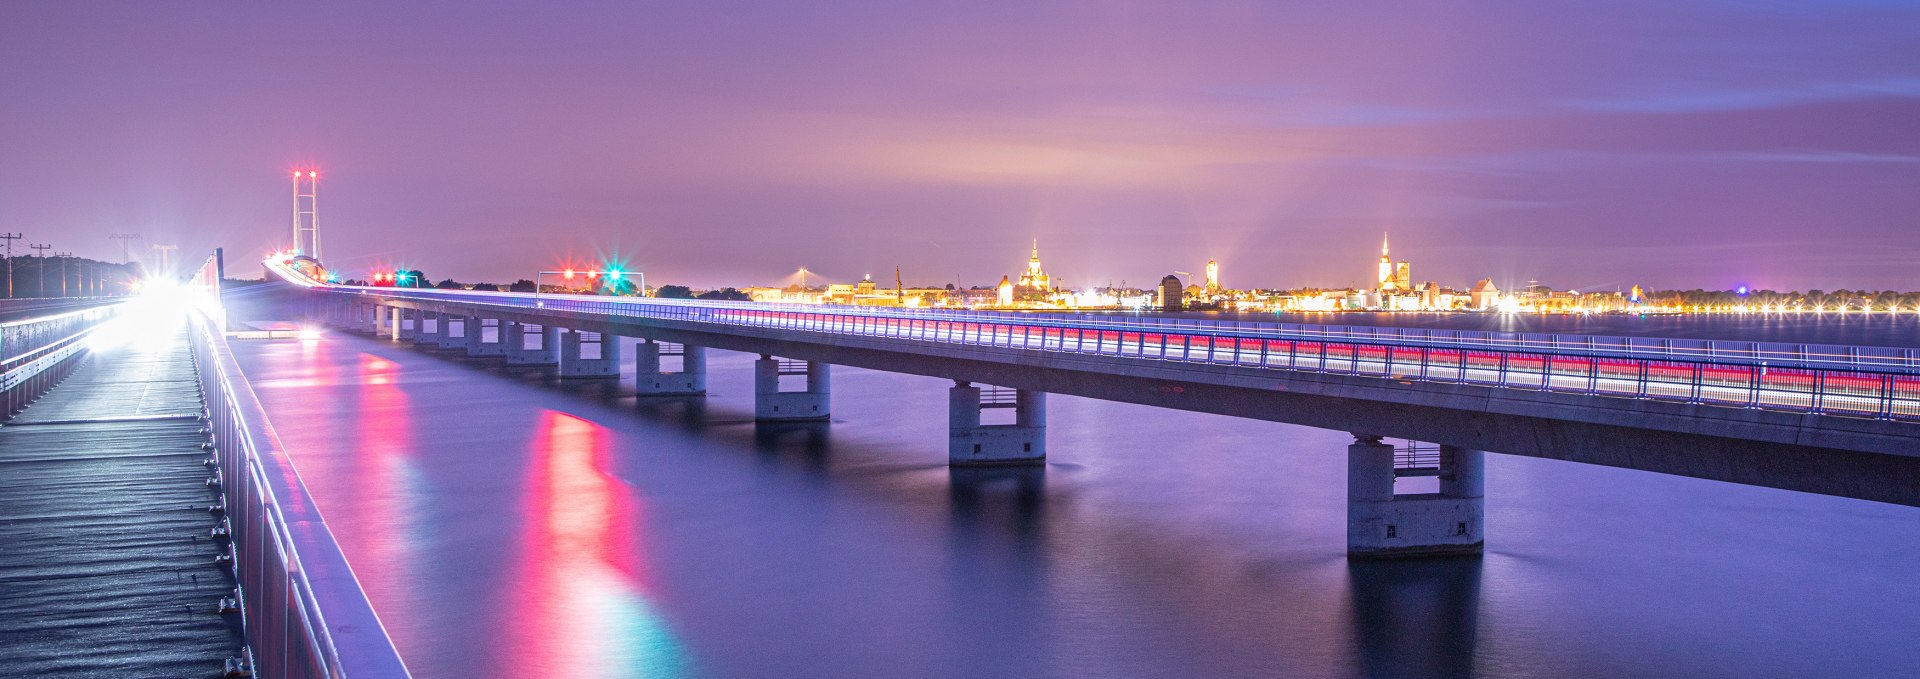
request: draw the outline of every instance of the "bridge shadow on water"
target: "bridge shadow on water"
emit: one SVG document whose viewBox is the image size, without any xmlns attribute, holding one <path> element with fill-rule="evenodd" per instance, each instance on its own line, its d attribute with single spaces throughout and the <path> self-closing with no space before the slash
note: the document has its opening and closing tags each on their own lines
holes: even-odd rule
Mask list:
<svg viewBox="0 0 1920 679">
<path fill-rule="evenodd" d="M 949 468 L 943 463 L 836 465 L 836 457 L 857 448 L 862 458 L 902 460 L 926 456 L 926 449 L 896 450 L 842 441 L 837 451 L 831 422 L 756 423 L 750 413 L 714 406 L 706 396 L 634 396 L 631 381 L 612 379 L 562 380 L 554 369 L 508 366 L 499 358 L 469 358 L 454 352 L 424 351 L 451 364 L 544 389 L 568 399 L 624 412 L 651 423 L 753 454 L 762 463 L 805 474 L 809 483 L 840 486 L 882 497 L 906 510 L 931 507 L 944 521 L 956 580 L 986 578 L 1014 590 L 1032 592 L 990 612 L 954 611 L 984 625 L 1044 631 L 1046 619 L 1060 614 L 1045 603 L 1048 577 L 1068 558 L 1086 558 L 1073 544 L 1100 541 L 1084 534 L 1089 530 L 1125 535 L 1141 583 L 1181 576 L 1218 583 L 1224 593 L 1258 612 L 1210 610 L 1177 600 L 1160 600 L 1167 614 L 1201 627 L 1264 620 L 1271 623 L 1288 615 L 1283 602 L 1313 598 L 1310 583 L 1286 577 L 1223 578 L 1208 553 L 1176 540 L 1141 539 L 1138 527 L 1091 523 L 1048 510 L 1055 505 L 1071 506 L 1071 483 L 1059 484 L 1058 471 L 1071 478 L 1079 465 L 1063 464 L 1017 467 Z M 1347 562 L 1346 629 L 1327 630 L 1334 637 L 1347 637 L 1354 656 L 1350 661 L 1364 677 L 1473 676 L 1481 599 L 1482 557 Z M 928 504 L 927 484 L 937 477 L 944 469 L 946 502 Z M 1310 641 L 1299 637 L 1278 643 L 1287 647 Z M 1056 467 L 1056 484 L 1049 488 L 1049 467 Z M 1249 633 L 1242 641 L 1261 639 L 1260 633 Z"/>
<path fill-rule="evenodd" d="M 1380 561 L 1350 560 L 1348 567 L 1355 642 L 1366 677 L 1462 677 L 1474 675 L 1482 569 L 1482 557 L 1447 557 Z"/>
</svg>

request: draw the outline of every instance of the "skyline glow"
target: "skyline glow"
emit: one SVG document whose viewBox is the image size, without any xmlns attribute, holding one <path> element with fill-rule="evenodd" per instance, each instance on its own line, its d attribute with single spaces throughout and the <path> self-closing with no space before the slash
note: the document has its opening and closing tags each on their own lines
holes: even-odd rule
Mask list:
<svg viewBox="0 0 1920 679">
<path fill-rule="evenodd" d="M 383 261 L 463 280 L 513 280 L 562 261 L 617 261 L 657 282 L 714 285 L 775 284 L 804 265 L 816 279 L 846 282 L 900 265 L 912 281 L 984 284 L 1016 270 L 1036 237 L 1053 274 L 1072 285 L 1143 284 L 1218 258 L 1227 285 L 1366 285 L 1380 231 L 1392 231 L 1396 254 L 1416 261 L 1415 278 L 1460 286 L 1482 277 L 1576 288 L 1915 289 L 1920 232 L 1920 7 L 1899 3 L 1640 3 L 1587 7 L 1108 4 L 702 4 L 698 7 L 381 5 L 287 8 L 14 4 L 0 10 L 0 152 L 0 228 L 103 260 L 119 253 L 109 234 L 133 231 L 183 249 L 277 250 L 288 238 L 287 171 L 320 167 L 328 264 L 359 271 Z"/>
</svg>

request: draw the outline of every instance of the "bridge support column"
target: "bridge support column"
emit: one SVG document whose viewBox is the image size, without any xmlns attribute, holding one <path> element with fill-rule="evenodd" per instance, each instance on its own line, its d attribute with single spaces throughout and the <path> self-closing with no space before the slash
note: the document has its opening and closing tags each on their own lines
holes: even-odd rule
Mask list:
<svg viewBox="0 0 1920 679">
<path fill-rule="evenodd" d="M 706 366 L 704 358 L 704 347 L 689 345 L 678 345 L 677 349 L 670 345 L 648 340 L 636 345 L 636 394 L 643 396 L 673 396 L 702 395 L 706 393 Z M 665 372 L 662 367 L 662 358 L 675 355 L 681 356 L 681 370 L 673 373 Z"/>
<path fill-rule="evenodd" d="M 619 378 L 621 361 L 621 350 L 618 336 L 570 330 L 560 335 L 560 362 L 559 377 L 565 379 L 588 378 Z M 586 357 L 586 353 L 592 353 L 593 357 Z"/>
<path fill-rule="evenodd" d="M 506 357 L 508 346 L 506 339 L 507 330 L 503 321 L 496 319 L 485 319 L 475 316 L 468 316 L 463 323 L 463 332 L 467 356 L 472 357 Z M 487 340 L 489 333 L 493 339 Z"/>
<path fill-rule="evenodd" d="M 466 333 L 470 333 L 475 326 L 473 317 L 443 314 L 438 315 L 436 331 L 436 349 L 452 349 L 463 348 L 467 346 Z M 451 331 L 457 323 L 462 334 L 457 336 Z"/>
<path fill-rule="evenodd" d="M 1349 461 L 1348 556 L 1364 558 L 1441 555 L 1474 555 L 1483 552 L 1484 452 L 1444 445 L 1440 448 L 1437 467 L 1403 469 L 1396 466 L 1397 449 L 1376 436 L 1356 434 L 1356 441 L 1348 447 Z M 1395 494 L 1395 479 L 1402 475 L 1438 475 L 1439 493 Z"/>
<path fill-rule="evenodd" d="M 409 341 L 414 338 L 418 330 L 420 311 L 393 307 L 389 310 L 391 314 L 391 333 L 390 337 L 392 341 Z"/>
<path fill-rule="evenodd" d="M 342 302 L 339 308 L 340 325 L 348 331 L 357 332 L 374 332 L 372 311 L 368 305 L 354 300 L 347 300 Z"/>
<path fill-rule="evenodd" d="M 543 326 L 509 321 L 502 321 L 506 332 L 505 340 L 507 364 L 511 366 L 554 366 L 558 364 L 558 333 L 556 328 L 550 325 Z M 527 336 L 537 337 L 539 346 L 535 348 L 527 348 Z"/>
<path fill-rule="evenodd" d="M 755 364 L 756 421 L 810 421 L 825 420 L 830 417 L 829 398 L 829 364 L 815 361 L 801 361 L 785 360 L 763 355 Z M 784 392 L 780 390 L 780 377 L 804 375 L 806 384 L 804 391 Z"/>
<path fill-rule="evenodd" d="M 958 381 L 949 391 L 949 466 L 1039 465 L 1045 463 L 1045 392 L 1025 390 L 994 390 L 986 392 L 964 381 Z M 1015 412 L 1012 424 L 982 424 L 982 410 L 1011 407 Z"/>
<path fill-rule="evenodd" d="M 435 312 L 423 311 L 414 311 L 415 329 L 413 341 L 417 345 L 438 345 L 441 338 L 445 333 L 446 316 Z"/>
</svg>

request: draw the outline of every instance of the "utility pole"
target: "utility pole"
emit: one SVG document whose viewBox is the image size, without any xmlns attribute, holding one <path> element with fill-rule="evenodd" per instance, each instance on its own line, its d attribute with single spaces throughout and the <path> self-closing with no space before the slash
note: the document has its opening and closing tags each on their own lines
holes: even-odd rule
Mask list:
<svg viewBox="0 0 1920 679">
<path fill-rule="evenodd" d="M 65 253 L 55 253 L 54 256 L 60 259 L 60 281 L 61 297 L 68 297 L 66 270 L 67 261 L 73 256 L 70 251 Z"/>
<path fill-rule="evenodd" d="M 158 252 L 158 275 L 171 275 L 169 253 L 178 249 L 176 245 L 160 245 L 156 244 L 151 246 L 154 251 Z"/>
<path fill-rule="evenodd" d="M 899 305 L 904 306 L 904 293 L 901 278 L 900 267 L 896 264 L 896 300 Z"/>
<path fill-rule="evenodd" d="M 37 268 L 38 280 L 38 288 L 36 292 L 39 297 L 46 297 L 46 288 L 44 279 L 44 275 L 46 268 L 46 258 L 45 251 L 51 249 L 51 244 L 32 244 L 28 247 L 39 252 L 39 260 Z"/>
<path fill-rule="evenodd" d="M 17 233 L 0 233 L 0 240 L 5 240 L 6 258 L 6 297 L 11 300 L 14 296 L 13 281 L 13 257 L 11 253 L 12 241 L 23 238 L 23 234 Z"/>
<path fill-rule="evenodd" d="M 116 233 L 109 236 L 110 239 L 121 241 L 123 252 L 122 264 L 130 263 L 129 241 L 141 239 L 141 235 L 137 233 Z"/>
</svg>

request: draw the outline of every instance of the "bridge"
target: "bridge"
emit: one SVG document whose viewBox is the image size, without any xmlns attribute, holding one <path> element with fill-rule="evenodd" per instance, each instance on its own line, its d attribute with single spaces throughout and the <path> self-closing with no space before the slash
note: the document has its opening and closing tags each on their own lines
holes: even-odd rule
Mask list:
<svg viewBox="0 0 1920 679">
<path fill-rule="evenodd" d="M 1556 459 L 1915 506 L 1920 499 L 1920 349 L 1463 332 L 1091 315 L 1000 313 L 731 303 L 597 296 L 427 290 L 335 285 L 313 279 L 280 260 L 267 260 L 286 318 L 303 317 L 404 342 L 551 371 L 562 379 L 617 379 L 631 365 L 640 396 L 697 398 L 705 394 L 707 351 L 755 354 L 755 419 L 768 422 L 823 421 L 832 414 L 831 374 L 839 365 L 949 379 L 947 460 L 952 466 L 1040 464 L 1047 459 L 1047 394 L 1062 394 L 1349 431 L 1347 545 L 1352 557 L 1477 553 L 1483 548 L 1486 452 Z M 132 557 L 180 565 L 216 553 L 208 579 L 183 587 L 132 579 L 124 568 L 72 569 L 72 581 L 183 611 L 176 628 L 150 623 L 140 633 L 173 645 L 144 659 L 155 672 L 172 672 L 190 657 L 220 657 L 233 642 L 216 615 L 240 618 L 245 651 L 227 660 L 228 670 L 286 676 L 407 676 L 403 664 L 230 351 L 217 256 L 171 298 L 172 316 L 148 308 L 156 299 L 19 306 L 0 325 L 0 387 L 9 440 L 20 441 L 0 461 L 45 478 L 111 465 L 154 465 L 126 490 L 146 497 L 209 498 L 197 511 L 213 540 Z M 88 653 L 111 653 L 105 644 L 49 645 L 23 627 L 0 626 L 7 648 L 33 649 L 36 667 L 89 666 Z M 16 556 L 34 562 L 108 563 L 35 519 L 14 529 L 40 551 Z M 21 599 L 8 619 L 103 630 L 91 614 Z M 183 334 L 186 346 L 138 358 L 93 352 L 100 343 Z M 0 484 L 0 505 L 65 501 L 29 483 Z M 176 511 L 116 530 L 167 532 L 192 522 Z M 1436 477 L 1436 492 L 1397 493 L 1397 478 Z M 121 501 L 104 496 L 72 503 L 76 518 Z M 166 398 L 129 400 L 112 385 L 145 382 L 140 392 Z M 187 317 L 185 330 L 152 331 L 151 320 Z M 112 435 L 110 449 L 62 432 Z M 207 481 L 179 485 L 204 467 Z M 51 584 L 33 597 L 59 598 Z"/>
<path fill-rule="evenodd" d="M 278 259 L 265 264 L 278 279 L 303 290 L 311 316 L 344 328 L 526 366 L 550 367 L 566 379 L 618 378 L 624 364 L 618 337 L 637 338 L 636 379 L 641 396 L 697 396 L 704 393 L 706 350 L 756 353 L 756 418 L 762 421 L 825 420 L 831 413 L 831 366 L 840 365 L 950 379 L 948 463 L 954 466 L 1036 464 L 1046 460 L 1046 395 L 1062 394 L 1350 431 L 1348 550 L 1355 557 L 1476 553 L 1483 547 L 1484 452 L 1541 457 L 1920 507 L 1920 350 L 1909 349 L 1581 336 L 1552 336 L 1126 317 L 806 306 L 530 293 L 452 291 L 335 285 L 310 278 Z M 1395 493 L 1397 477 L 1437 476 L 1437 493 Z"/>
<path fill-rule="evenodd" d="M 157 284 L 156 293 L 136 299 L 18 300 L 0 306 L 0 522 L 6 548 L 0 554 L 0 667 L 28 675 L 407 677 L 404 666 L 228 348 L 213 260 L 185 287 Z"/>
</svg>

